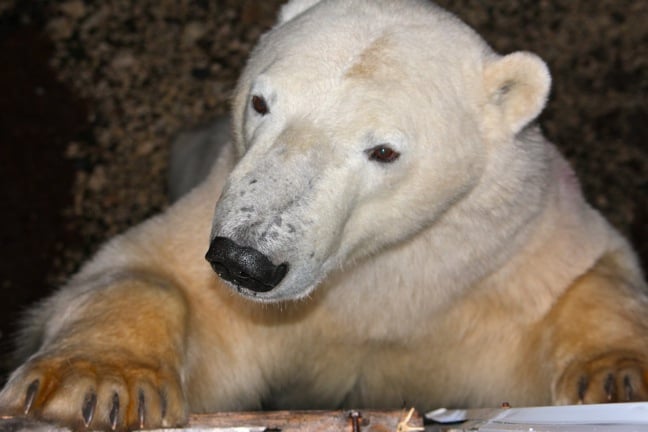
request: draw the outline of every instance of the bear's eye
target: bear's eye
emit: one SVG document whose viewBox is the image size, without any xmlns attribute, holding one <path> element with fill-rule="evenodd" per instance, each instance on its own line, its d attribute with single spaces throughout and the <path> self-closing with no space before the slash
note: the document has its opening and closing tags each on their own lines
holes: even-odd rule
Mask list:
<svg viewBox="0 0 648 432">
<path fill-rule="evenodd" d="M 251 105 L 254 110 L 254 111 L 263 116 L 269 113 L 269 109 L 266 100 L 261 96 L 257 95 L 253 95 L 251 101 Z"/>
<path fill-rule="evenodd" d="M 375 161 L 382 163 L 390 163 L 396 160 L 400 155 L 400 153 L 394 150 L 386 144 L 382 144 L 372 148 L 367 151 L 369 159 Z"/>
</svg>

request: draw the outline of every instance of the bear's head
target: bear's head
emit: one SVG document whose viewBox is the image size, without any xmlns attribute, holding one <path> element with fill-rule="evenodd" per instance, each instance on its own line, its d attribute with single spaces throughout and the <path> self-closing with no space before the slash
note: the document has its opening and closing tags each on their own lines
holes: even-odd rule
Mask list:
<svg viewBox="0 0 648 432">
<path fill-rule="evenodd" d="M 467 199 L 484 178 L 492 160 L 515 146 L 516 136 L 541 112 L 548 94 L 550 78 L 545 64 L 533 54 L 520 52 L 500 57 L 473 31 L 455 17 L 424 0 L 293 0 L 281 9 L 278 24 L 260 39 L 241 77 L 233 100 L 233 127 L 239 159 L 216 207 L 208 259 L 216 271 L 243 295 L 266 303 L 307 297 L 328 274 L 444 223 L 444 214 Z"/>
</svg>

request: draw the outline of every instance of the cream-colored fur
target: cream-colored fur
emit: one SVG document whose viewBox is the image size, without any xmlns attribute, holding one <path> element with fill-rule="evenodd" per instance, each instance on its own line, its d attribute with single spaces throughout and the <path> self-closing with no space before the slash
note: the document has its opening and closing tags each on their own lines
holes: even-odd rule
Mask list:
<svg viewBox="0 0 648 432">
<path fill-rule="evenodd" d="M 422 0 L 292 1 L 282 10 L 278 25 L 261 39 L 240 80 L 233 104 L 234 143 L 225 146 L 208 179 L 167 211 L 111 241 L 64 288 L 31 312 L 22 335 L 24 362 L 13 374 L 0 396 L 4 412 L 28 414 L 75 425 L 141 427 L 182 423 L 190 412 L 269 408 L 395 407 L 495 406 L 504 401 L 519 405 L 647 399 L 648 374 L 648 297 L 645 283 L 629 245 L 583 200 L 577 181 L 564 159 L 530 122 L 541 112 L 549 91 L 550 78 L 544 63 L 530 52 L 499 56 L 457 18 Z M 275 263 L 288 262 L 289 272 L 273 290 L 259 292 L 221 280 L 203 258 L 212 238 L 229 237 L 268 256 Z M 369 156 L 382 145 L 400 154 L 393 162 L 380 162 Z M 263 97 L 268 111 L 256 113 L 252 96 Z"/>
</svg>

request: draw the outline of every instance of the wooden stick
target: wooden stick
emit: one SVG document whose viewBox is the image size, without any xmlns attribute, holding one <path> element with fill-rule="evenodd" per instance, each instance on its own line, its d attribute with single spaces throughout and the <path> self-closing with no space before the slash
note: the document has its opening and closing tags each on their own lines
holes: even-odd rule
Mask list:
<svg viewBox="0 0 648 432">
<path fill-rule="evenodd" d="M 157 432 L 268 432 L 309 432 L 332 431 L 365 432 L 406 432 L 420 430 L 423 424 L 422 416 L 414 411 L 396 411 L 354 410 L 352 411 L 270 411 L 248 412 L 228 412 L 190 415 L 188 426 L 180 428 L 151 430 Z M 33 432 L 51 431 L 62 432 L 69 432 L 70 429 L 40 422 L 32 419 L 16 417 L 0 417 L 0 432 L 18 431 Z"/>
</svg>

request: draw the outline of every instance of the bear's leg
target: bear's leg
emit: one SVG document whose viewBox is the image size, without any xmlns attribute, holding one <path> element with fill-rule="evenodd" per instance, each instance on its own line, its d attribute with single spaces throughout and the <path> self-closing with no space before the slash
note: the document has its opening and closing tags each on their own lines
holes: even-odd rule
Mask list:
<svg viewBox="0 0 648 432">
<path fill-rule="evenodd" d="M 68 305 L 50 308 L 45 312 L 52 313 L 41 349 L 13 373 L 0 395 L 0 411 L 15 415 L 27 415 L 76 427 L 112 429 L 170 426 L 186 422 L 187 410 L 181 380 L 181 368 L 186 327 L 187 306 L 181 293 L 173 286 L 159 280 L 127 279 L 81 293 Z"/>
<path fill-rule="evenodd" d="M 536 334 L 548 357 L 548 365 L 552 372 L 552 399 L 555 404 L 597 403 L 648 400 L 648 297 L 642 282 L 639 278 L 631 279 L 611 253 L 602 259 L 588 273 L 578 279 L 559 299 L 545 319 L 540 323 Z"/>
</svg>

